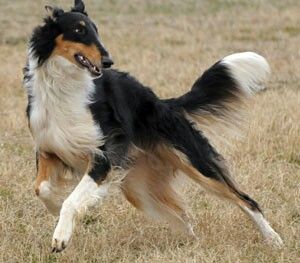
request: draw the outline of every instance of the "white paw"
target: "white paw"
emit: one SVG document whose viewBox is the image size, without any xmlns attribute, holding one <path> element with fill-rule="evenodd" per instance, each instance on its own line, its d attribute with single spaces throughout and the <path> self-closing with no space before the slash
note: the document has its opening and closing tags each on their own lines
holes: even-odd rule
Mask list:
<svg viewBox="0 0 300 263">
<path fill-rule="evenodd" d="M 280 236 L 279 235 L 279 234 L 272 230 L 273 231 L 271 231 L 266 234 L 265 235 L 265 239 L 268 244 L 274 247 L 278 248 L 282 248 L 283 246 L 283 242 Z"/>
<path fill-rule="evenodd" d="M 71 238 L 73 230 L 73 227 L 74 223 L 72 218 L 68 219 L 63 217 L 60 217 L 59 221 L 55 229 L 52 240 L 52 252 L 60 252 L 65 249 L 69 242 Z"/>
</svg>

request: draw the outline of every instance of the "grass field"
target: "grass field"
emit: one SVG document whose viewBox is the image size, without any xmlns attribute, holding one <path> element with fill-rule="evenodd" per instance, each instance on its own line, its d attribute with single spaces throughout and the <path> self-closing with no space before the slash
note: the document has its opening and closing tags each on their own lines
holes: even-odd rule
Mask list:
<svg viewBox="0 0 300 263">
<path fill-rule="evenodd" d="M 210 0 L 163 1 L 115 0 L 111 1 L 85 0 L 90 15 L 98 24 L 103 41 L 113 56 L 116 68 L 128 71 L 163 97 L 176 96 L 186 92 L 202 71 L 227 54 L 240 51 L 251 50 L 263 54 L 270 63 L 273 73 L 265 91 L 256 96 L 249 106 L 249 123 L 243 139 L 220 147 L 220 151 L 229 159 L 233 173 L 243 189 L 257 200 L 264 209 L 267 218 L 283 238 L 285 245 L 282 250 L 275 250 L 267 246 L 254 226 L 239 209 L 212 197 L 191 183 L 184 185 L 197 240 L 192 241 L 171 231 L 166 224 L 151 221 L 128 204 L 120 194 L 110 197 L 100 206 L 87 214 L 78 224 L 70 246 L 61 254 L 50 254 L 50 245 L 56 219 L 47 213 L 41 202 L 36 198 L 33 189 L 35 174 L 35 159 L 32 140 L 28 131 L 25 114 L 26 96 L 21 83 L 26 51 L 26 42 L 34 26 L 41 21 L 44 11 L 43 5 L 52 1 L 0 0 L 0 224 L 0 262 L 294 262 L 300 262 L 300 1 L 296 0 L 252 0 Z M 54 1 L 65 7 L 70 7 L 71 1 Z"/>
</svg>

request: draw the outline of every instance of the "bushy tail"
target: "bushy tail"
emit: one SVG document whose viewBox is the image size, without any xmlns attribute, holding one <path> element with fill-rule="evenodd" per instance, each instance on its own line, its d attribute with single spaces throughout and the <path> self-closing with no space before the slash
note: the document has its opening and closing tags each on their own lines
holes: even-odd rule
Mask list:
<svg viewBox="0 0 300 263">
<path fill-rule="evenodd" d="M 207 70 L 194 84 L 189 92 L 178 98 L 166 100 L 165 102 L 175 108 L 184 110 L 191 118 L 199 124 L 201 129 L 220 133 L 220 129 L 216 129 L 215 125 L 222 126 L 222 128 L 232 128 L 232 126 L 238 126 L 242 119 L 240 114 L 244 100 L 256 92 L 263 89 L 263 84 L 267 79 L 270 72 L 270 67 L 264 57 L 252 52 L 245 52 L 241 53 L 237 53 L 227 56 Z"/>
</svg>

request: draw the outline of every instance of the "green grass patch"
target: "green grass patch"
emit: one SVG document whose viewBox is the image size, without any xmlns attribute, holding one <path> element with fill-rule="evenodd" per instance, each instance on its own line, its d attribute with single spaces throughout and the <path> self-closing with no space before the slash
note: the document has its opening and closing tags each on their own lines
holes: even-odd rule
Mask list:
<svg viewBox="0 0 300 263">
<path fill-rule="evenodd" d="M 7 188 L 1 187 L 0 190 L 0 198 L 3 199 L 8 199 L 12 198 L 13 194 L 13 191 L 12 190 Z"/>
<path fill-rule="evenodd" d="M 294 37 L 294 36 L 298 36 L 300 33 L 300 27 L 294 26 L 287 26 L 282 30 L 285 32 L 289 34 L 289 36 Z"/>
</svg>

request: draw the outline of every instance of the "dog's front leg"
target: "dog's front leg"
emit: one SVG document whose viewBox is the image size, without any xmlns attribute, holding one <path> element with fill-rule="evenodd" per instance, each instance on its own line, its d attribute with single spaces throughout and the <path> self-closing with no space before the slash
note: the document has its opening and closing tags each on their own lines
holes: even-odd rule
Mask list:
<svg viewBox="0 0 300 263">
<path fill-rule="evenodd" d="M 60 211 L 60 215 L 59 220 L 55 229 L 52 241 L 52 252 L 61 252 L 68 244 L 72 235 L 75 224 L 76 216 L 80 213 L 84 213 L 88 207 L 95 205 L 96 203 L 107 195 L 110 184 L 105 180 L 111 168 L 109 161 L 106 157 L 102 156 L 97 156 L 94 161 L 93 167 L 89 173 L 85 174 L 80 182 L 73 191 L 64 202 Z"/>
</svg>

